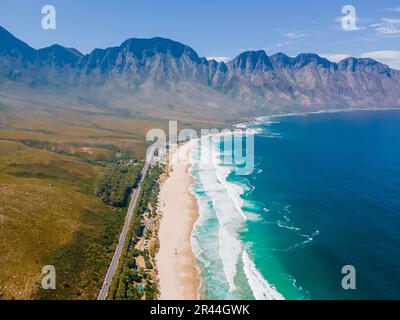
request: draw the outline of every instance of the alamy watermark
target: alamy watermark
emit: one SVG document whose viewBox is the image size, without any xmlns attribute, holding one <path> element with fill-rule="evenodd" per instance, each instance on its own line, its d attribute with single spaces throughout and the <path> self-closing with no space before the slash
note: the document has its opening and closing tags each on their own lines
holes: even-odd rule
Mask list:
<svg viewBox="0 0 400 320">
<path fill-rule="evenodd" d="M 341 12 L 343 16 L 341 18 L 341 25 L 343 30 L 347 31 L 351 31 L 358 30 L 357 23 L 357 19 L 356 8 L 352 5 L 346 5 L 342 7 L 342 11 Z"/>
<path fill-rule="evenodd" d="M 50 290 L 48 289 L 55 290 L 56 288 L 56 271 L 54 266 L 52 265 L 47 265 L 42 268 L 42 275 L 44 275 L 41 282 L 41 285 L 44 290 Z"/>
<path fill-rule="evenodd" d="M 233 167 L 234 172 L 238 175 L 250 175 L 254 170 L 254 130 L 248 129 L 224 129 L 220 130 L 216 129 L 202 129 L 199 132 L 193 129 L 183 129 L 178 132 L 178 121 L 169 121 L 169 130 L 168 135 L 163 129 L 151 129 L 146 136 L 146 141 L 153 143 L 147 148 L 146 159 L 149 164 L 158 163 L 166 164 L 173 157 L 175 162 L 181 163 L 183 162 L 188 163 L 187 156 L 175 151 L 180 143 L 192 143 L 195 150 L 195 157 L 198 156 L 198 163 L 202 165 L 229 165 Z"/>
<path fill-rule="evenodd" d="M 51 5 L 47 5 L 43 6 L 41 11 L 42 15 L 44 15 L 41 22 L 41 25 L 44 30 L 55 30 L 57 25 L 56 22 L 56 10 L 55 6 Z"/>
<path fill-rule="evenodd" d="M 356 290 L 356 270 L 354 266 L 350 265 L 345 265 L 347 266 L 343 266 L 342 270 L 342 274 L 346 274 L 345 275 L 342 280 L 341 285 L 344 290 Z"/>
</svg>

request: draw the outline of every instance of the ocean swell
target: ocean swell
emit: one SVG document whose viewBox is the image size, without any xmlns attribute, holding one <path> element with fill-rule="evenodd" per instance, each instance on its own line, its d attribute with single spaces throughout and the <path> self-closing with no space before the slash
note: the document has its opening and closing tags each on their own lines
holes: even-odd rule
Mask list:
<svg viewBox="0 0 400 320">
<path fill-rule="evenodd" d="M 192 234 L 193 249 L 200 264 L 203 269 L 201 273 L 206 296 L 201 298 L 213 298 L 220 299 L 233 298 L 237 299 L 250 297 L 245 295 L 251 289 L 251 296 L 256 299 L 269 299 L 273 300 L 284 299 L 282 295 L 272 286 L 268 282 L 257 269 L 254 263 L 244 249 L 245 245 L 240 238 L 240 233 L 246 226 L 247 217 L 242 208 L 244 204 L 242 197 L 246 189 L 238 184 L 229 182 L 228 178 L 234 169 L 233 165 L 227 166 L 220 161 L 221 152 L 219 143 L 212 143 L 204 142 L 204 137 L 193 151 L 191 173 L 195 181 L 192 190 L 197 199 L 200 210 L 200 216 L 194 227 Z M 208 158 L 212 161 L 200 161 Z"/>
</svg>

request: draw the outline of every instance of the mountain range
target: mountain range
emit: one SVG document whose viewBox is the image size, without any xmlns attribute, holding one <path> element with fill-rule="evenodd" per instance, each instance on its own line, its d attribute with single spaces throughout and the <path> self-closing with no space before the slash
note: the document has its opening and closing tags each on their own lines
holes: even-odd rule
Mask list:
<svg viewBox="0 0 400 320">
<path fill-rule="evenodd" d="M 296 57 L 290 57 L 282 53 L 268 56 L 264 50 L 243 52 L 232 60 L 226 63 L 200 57 L 192 48 L 175 41 L 158 37 L 150 39 L 130 39 L 115 47 L 94 50 L 88 54 L 82 54 L 78 50 L 56 45 L 37 50 L 15 37 L 0 26 L 0 102 L 15 100 L 66 108 L 75 105 L 92 105 L 107 111 L 129 117 L 152 117 L 167 118 L 177 114 L 193 117 L 199 114 L 228 119 L 236 119 L 246 116 L 266 115 L 275 113 L 350 108 L 391 108 L 400 107 L 400 72 L 372 59 L 347 58 L 337 64 L 315 54 L 301 54 Z"/>
</svg>

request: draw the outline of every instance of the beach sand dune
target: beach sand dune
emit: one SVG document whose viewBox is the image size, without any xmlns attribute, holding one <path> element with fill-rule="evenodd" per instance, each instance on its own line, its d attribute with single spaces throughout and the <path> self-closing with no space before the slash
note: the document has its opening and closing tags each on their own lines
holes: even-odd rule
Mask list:
<svg viewBox="0 0 400 320">
<path fill-rule="evenodd" d="M 159 210 L 162 215 L 159 232 L 160 248 L 157 258 L 157 262 L 160 290 L 160 300 L 191 300 L 198 299 L 198 290 L 200 283 L 198 272 L 195 265 L 195 258 L 192 250 L 191 241 L 191 234 L 194 224 L 198 217 L 198 207 L 195 197 L 190 193 L 189 189 L 193 181 L 188 171 L 190 165 L 189 161 L 190 153 L 193 144 L 189 142 L 178 148 L 177 151 L 172 153 L 169 176 L 165 181 L 161 188 L 159 196 Z"/>
</svg>

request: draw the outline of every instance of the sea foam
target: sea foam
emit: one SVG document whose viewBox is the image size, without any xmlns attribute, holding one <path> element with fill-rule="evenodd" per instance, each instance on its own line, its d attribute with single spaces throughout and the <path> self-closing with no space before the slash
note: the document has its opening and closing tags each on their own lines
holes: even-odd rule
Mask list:
<svg viewBox="0 0 400 320">
<path fill-rule="evenodd" d="M 198 170 L 199 178 L 205 192 L 210 199 L 219 223 L 219 253 L 223 266 L 224 273 L 229 286 L 229 291 L 234 291 L 236 288 L 234 280 L 237 270 L 237 266 L 242 250 L 241 241 L 237 239 L 237 233 L 239 229 L 243 224 L 244 220 L 244 215 L 241 211 L 240 206 L 241 201 L 240 194 L 240 190 L 234 188 L 228 185 L 226 179 L 230 172 L 230 168 L 221 166 L 217 158 L 219 154 L 216 149 L 219 146 L 210 145 L 207 143 L 201 143 L 200 150 L 202 159 L 209 159 L 212 161 L 201 161 L 198 165 Z M 231 199 L 236 195 L 236 200 Z"/>
<path fill-rule="evenodd" d="M 242 255 L 243 267 L 244 271 L 251 289 L 253 293 L 256 300 L 284 300 L 284 297 L 277 291 L 275 287 L 268 283 L 268 282 L 261 274 L 257 269 L 254 263 L 250 258 L 244 249 Z"/>
<path fill-rule="evenodd" d="M 241 196 L 245 193 L 245 188 L 237 184 L 229 182 L 228 178 L 234 169 L 233 166 L 224 165 L 220 160 L 221 152 L 219 143 L 204 142 L 201 138 L 200 143 L 194 153 L 191 172 L 196 182 L 193 191 L 197 198 L 200 209 L 200 217 L 195 226 L 192 235 L 194 249 L 196 256 L 205 268 L 209 268 L 209 272 L 214 273 L 209 277 L 209 281 L 217 281 L 224 278 L 229 290 L 228 294 L 221 292 L 222 297 L 238 297 L 240 291 L 235 282 L 236 277 L 241 276 L 248 284 L 253 294 L 256 299 L 282 299 L 283 297 L 278 291 L 265 280 L 243 248 L 243 244 L 240 238 L 240 233 L 246 225 L 247 216 L 243 211 L 244 201 Z M 212 238 L 209 228 L 210 218 L 213 213 L 216 217 L 218 222 L 218 244 L 208 243 Z M 215 268 L 211 271 L 211 266 L 216 266 L 222 262 L 222 278 L 220 269 Z M 237 270 L 240 260 L 243 264 L 243 270 Z M 218 256 L 206 250 L 217 250 Z M 222 288 L 224 286 L 218 286 L 213 282 L 212 287 Z M 210 232 L 210 238 L 205 237 L 206 232 Z M 203 161 L 207 158 L 211 161 Z M 220 262 L 214 260 L 219 258 Z M 206 261 L 208 259 L 214 261 Z"/>
</svg>

